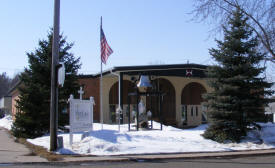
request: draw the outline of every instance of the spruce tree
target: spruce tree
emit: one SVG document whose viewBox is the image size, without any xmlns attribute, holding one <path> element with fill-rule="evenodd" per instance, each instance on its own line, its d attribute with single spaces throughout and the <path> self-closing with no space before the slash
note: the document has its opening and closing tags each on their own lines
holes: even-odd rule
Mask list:
<svg viewBox="0 0 275 168">
<path fill-rule="evenodd" d="M 208 71 L 209 85 L 213 88 L 213 92 L 204 95 L 208 109 L 210 121 L 210 125 L 203 135 L 206 138 L 221 142 L 225 142 L 228 140 L 234 142 L 238 142 L 246 135 L 248 126 L 264 119 L 264 107 L 269 102 L 265 97 L 273 92 L 269 89 L 272 85 L 272 83 L 267 83 L 262 74 L 265 69 L 260 63 L 264 59 L 265 55 L 257 50 L 258 42 L 251 29 L 247 24 L 247 18 L 237 9 L 232 15 L 228 22 L 229 28 L 223 27 L 224 33 L 224 40 L 222 41 L 216 40 L 217 42 L 218 49 L 210 49 L 210 53 L 217 63 L 217 65 L 209 67 Z"/>
<path fill-rule="evenodd" d="M 23 85 L 19 89 L 19 98 L 17 101 L 17 105 L 18 111 L 15 116 L 15 122 L 13 123 L 12 132 L 16 137 L 32 138 L 37 137 L 49 132 L 50 122 L 50 104 L 51 82 L 51 69 L 52 45 L 53 31 L 51 30 L 48 34 L 46 40 L 40 40 L 38 48 L 33 52 L 27 53 L 29 65 L 20 76 Z M 79 62 L 81 58 L 75 58 L 73 54 L 69 52 L 73 45 L 72 43 L 67 43 L 66 38 L 60 35 L 59 50 L 59 61 L 64 62 L 66 71 L 70 75 L 66 75 L 63 88 L 59 88 L 58 117 L 59 121 L 58 122 L 59 126 L 61 126 L 68 123 L 69 115 L 63 111 L 67 106 L 67 101 L 70 94 L 76 94 L 79 87 L 77 80 L 77 72 L 81 65 Z"/>
</svg>

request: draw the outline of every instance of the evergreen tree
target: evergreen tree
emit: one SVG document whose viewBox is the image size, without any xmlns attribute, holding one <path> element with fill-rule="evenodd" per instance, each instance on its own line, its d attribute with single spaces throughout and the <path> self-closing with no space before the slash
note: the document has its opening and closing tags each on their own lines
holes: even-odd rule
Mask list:
<svg viewBox="0 0 275 168">
<path fill-rule="evenodd" d="M 19 111 L 15 116 L 15 121 L 13 125 L 12 130 L 13 134 L 17 137 L 32 138 L 42 135 L 49 132 L 50 122 L 50 105 L 51 83 L 52 43 L 53 33 L 52 29 L 47 36 L 47 40 L 39 40 L 39 47 L 33 52 L 27 53 L 29 65 L 20 76 L 23 85 L 19 89 L 20 93 L 19 98 L 17 102 L 17 107 Z M 70 75 L 66 75 L 64 85 L 62 88 L 59 88 L 59 92 L 58 99 L 59 97 L 58 108 L 58 120 L 59 127 L 67 123 L 69 118 L 68 113 L 64 114 L 63 110 L 67 108 L 67 101 L 70 94 L 76 94 L 79 87 L 77 80 L 77 72 L 81 65 L 79 62 L 81 58 L 75 58 L 73 54 L 69 52 L 73 45 L 72 43 L 67 43 L 65 38 L 60 34 L 59 51 L 59 61 L 64 63 L 66 71 Z"/>
<path fill-rule="evenodd" d="M 228 140 L 235 142 L 239 142 L 243 136 L 245 136 L 249 125 L 255 124 L 255 121 L 259 121 L 264 119 L 264 107 L 269 101 L 264 97 L 273 93 L 269 88 L 273 85 L 265 81 L 265 78 L 261 75 L 265 68 L 261 66 L 261 62 L 266 55 L 257 51 L 258 42 L 256 36 L 255 38 L 250 27 L 246 24 L 247 20 L 241 12 L 237 9 L 229 20 L 230 27 L 228 29 L 224 27 L 224 41 L 217 41 L 218 49 L 210 48 L 210 54 L 216 61 L 219 64 L 208 68 L 209 85 L 215 90 L 212 92 L 204 95 L 205 100 L 209 110 L 210 125 L 203 135 L 206 138 L 221 142 Z"/>
</svg>

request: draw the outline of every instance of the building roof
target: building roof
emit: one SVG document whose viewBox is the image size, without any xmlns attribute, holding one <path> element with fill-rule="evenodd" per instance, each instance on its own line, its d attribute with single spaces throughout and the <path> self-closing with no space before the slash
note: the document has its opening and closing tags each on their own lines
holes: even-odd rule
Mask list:
<svg viewBox="0 0 275 168">
<path fill-rule="evenodd" d="M 8 94 L 8 95 L 12 95 L 12 92 L 18 88 L 19 86 L 19 84 L 20 86 L 22 82 L 23 81 L 19 80 L 9 89 Z"/>
<path fill-rule="evenodd" d="M 112 73 L 120 73 L 128 75 L 146 75 L 165 76 L 177 76 L 186 77 L 187 75 L 187 70 L 192 72 L 192 77 L 198 77 L 203 78 L 205 77 L 205 73 L 208 66 L 204 65 L 196 64 L 167 64 L 163 65 L 150 65 L 130 66 L 119 66 L 103 71 L 102 76 L 108 75 L 112 75 Z M 80 78 L 90 78 L 99 77 L 100 73 L 92 75 L 79 75 Z"/>
</svg>

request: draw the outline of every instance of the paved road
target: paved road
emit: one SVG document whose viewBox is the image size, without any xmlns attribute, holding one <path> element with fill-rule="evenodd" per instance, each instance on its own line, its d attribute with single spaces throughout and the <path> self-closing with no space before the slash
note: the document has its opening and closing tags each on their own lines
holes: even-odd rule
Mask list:
<svg viewBox="0 0 275 168">
<path fill-rule="evenodd" d="M 257 156 L 259 157 L 254 157 L 232 158 L 224 158 L 206 159 L 182 160 L 184 159 L 170 160 L 164 160 L 145 162 L 139 161 L 141 162 L 116 162 L 94 163 L 90 163 L 68 164 L 51 164 L 47 163 L 43 165 L 0 165 L 0 167 L 21 168 L 43 168 L 56 167 L 61 168 L 65 167 L 76 168 L 111 168 L 109 167 L 116 168 L 275 168 L 275 156 Z"/>
<path fill-rule="evenodd" d="M 30 156 L 30 150 L 23 145 L 18 143 L 15 143 L 14 140 L 5 129 L 0 127 L 0 163 L 20 162 L 24 162 L 24 161 L 28 160 L 32 162 L 42 162 L 47 160 L 38 156 Z"/>
</svg>

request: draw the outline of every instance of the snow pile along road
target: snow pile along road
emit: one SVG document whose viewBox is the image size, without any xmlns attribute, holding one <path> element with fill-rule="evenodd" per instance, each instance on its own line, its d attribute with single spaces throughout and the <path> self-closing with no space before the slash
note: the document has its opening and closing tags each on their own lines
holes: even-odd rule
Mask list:
<svg viewBox="0 0 275 168">
<path fill-rule="evenodd" d="M 74 134 L 74 142 L 72 146 L 69 145 L 69 134 L 61 134 L 58 136 L 63 136 L 64 144 L 64 148 L 60 149 L 58 152 L 62 154 L 107 155 L 136 154 L 170 153 L 189 152 L 198 152 L 221 151 L 246 150 L 275 148 L 275 125 L 270 123 L 266 124 L 262 124 L 263 128 L 261 132 L 252 133 L 244 140 L 240 143 L 234 143 L 222 144 L 209 140 L 205 139 L 201 136 L 207 127 L 207 125 L 202 125 L 192 129 L 184 129 L 186 130 L 179 129 L 169 126 L 164 126 L 162 132 L 161 130 L 153 130 L 135 131 L 127 132 L 128 125 L 122 125 L 120 133 L 117 130 L 117 125 L 104 125 L 104 129 L 101 131 L 101 125 L 96 123 L 94 126 L 94 131 L 88 134 L 88 136 L 82 139 L 82 133 Z M 44 146 L 45 148 L 49 148 L 49 144 L 50 140 L 49 135 L 34 139 L 28 139 L 28 141 L 36 145 Z M 161 127 L 159 123 L 154 122 L 154 128 L 158 129 Z M 262 141 L 258 140 L 262 137 Z"/>
<path fill-rule="evenodd" d="M 6 115 L 6 116 L 0 119 L 0 127 L 3 127 L 9 130 L 11 130 L 12 124 L 12 116 L 10 115 Z"/>
<path fill-rule="evenodd" d="M 60 149 L 57 153 L 64 154 L 73 154 L 96 155 L 110 155 L 133 154 L 179 153 L 180 152 L 199 152 L 222 151 L 244 150 L 263 149 L 275 148 L 275 124 L 269 123 L 260 123 L 262 130 L 258 131 L 254 130 L 249 132 L 247 137 L 240 143 L 232 143 L 222 144 L 209 140 L 205 139 L 201 136 L 207 127 L 207 125 L 202 125 L 192 129 L 179 129 L 169 126 L 163 126 L 163 131 L 159 130 L 161 124 L 154 122 L 153 124 L 154 130 L 132 131 L 128 132 L 128 125 L 121 125 L 121 131 L 118 133 L 118 125 L 110 125 L 104 124 L 102 131 L 101 128 L 101 124 L 95 123 L 94 126 L 94 130 L 86 135 L 88 136 L 83 136 L 84 132 L 76 133 L 74 135 L 74 142 L 72 146 L 69 145 L 69 133 L 64 133 L 57 135 L 63 137 L 64 148 Z M 28 139 L 29 142 L 49 149 L 50 145 L 50 139 L 49 135 L 45 135 L 45 136 L 33 139 Z M 12 120 L 11 115 L 0 119 L 0 127 L 4 127 L 11 130 Z"/>
</svg>

